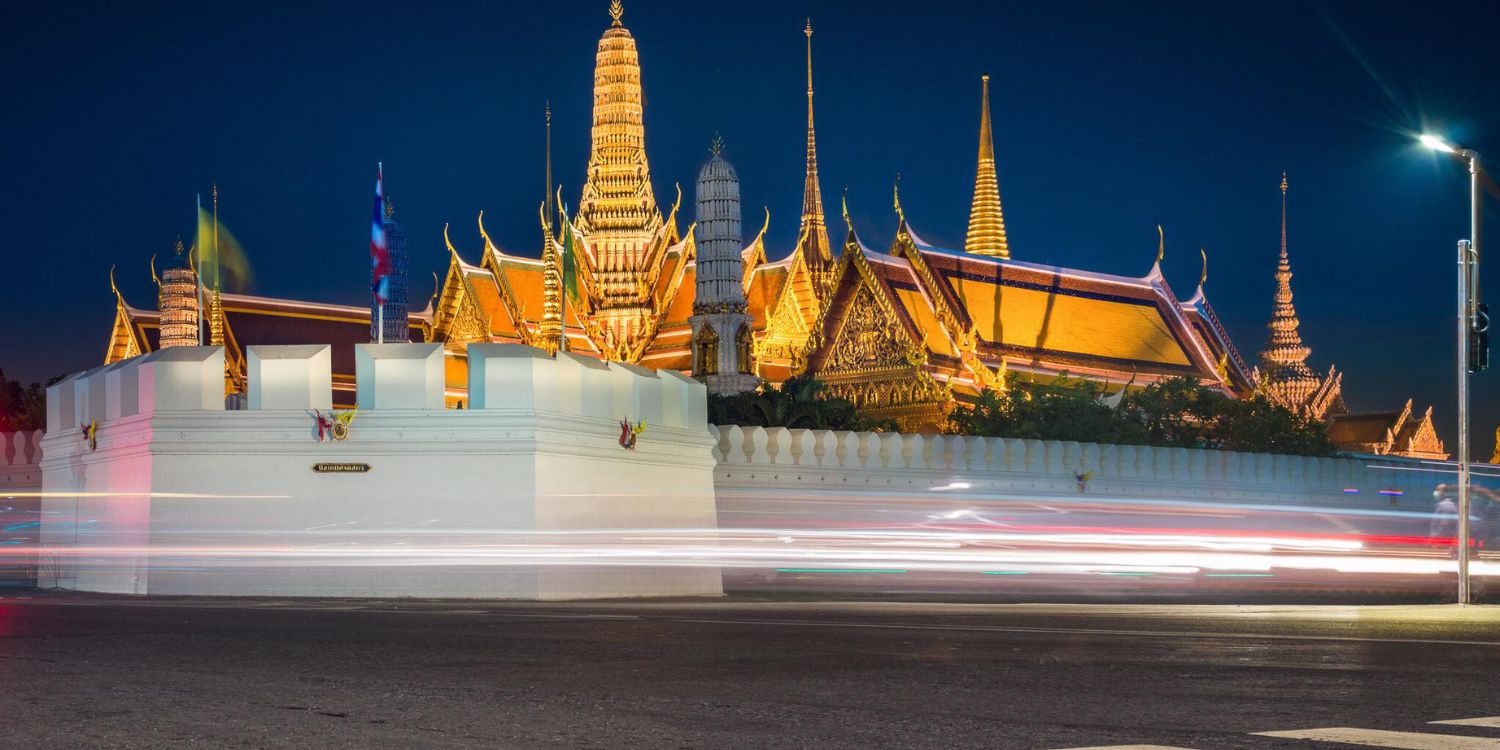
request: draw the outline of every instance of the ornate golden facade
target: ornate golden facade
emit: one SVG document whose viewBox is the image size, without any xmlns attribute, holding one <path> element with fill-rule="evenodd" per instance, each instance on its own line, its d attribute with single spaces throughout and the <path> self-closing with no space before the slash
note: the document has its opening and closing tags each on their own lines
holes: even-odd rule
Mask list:
<svg viewBox="0 0 1500 750">
<path fill-rule="evenodd" d="M 786 256 L 771 261 L 764 239 L 770 216 L 742 252 L 745 334 L 704 343 L 721 352 L 731 346 L 741 367 L 773 383 L 807 371 L 874 416 L 893 418 L 908 430 L 937 425 L 956 402 L 1000 384 L 1007 370 L 1043 379 L 1065 373 L 1106 382 L 1111 390 L 1184 374 L 1240 395 L 1252 391 L 1252 373 L 1231 342 L 1199 287 L 1186 301 L 1175 296 L 1156 265 L 1142 277 L 1120 276 L 1011 260 L 998 187 L 987 81 L 982 88 L 978 162 L 964 250 L 943 249 L 925 242 L 908 223 L 897 197 L 898 230 L 887 250 L 873 250 L 854 232 L 845 206 L 842 243 L 832 244 L 819 181 L 812 88 L 812 26 L 805 26 L 807 83 L 805 175 L 797 241 Z M 467 343 L 512 342 L 659 368 L 692 371 L 697 257 L 694 232 L 677 228 L 681 193 L 664 217 L 656 202 L 645 147 L 644 105 L 638 51 L 616 1 L 596 54 L 590 160 L 574 223 L 584 241 L 578 283 L 580 300 L 564 302 L 559 263 L 561 224 L 556 220 L 548 155 L 547 195 L 539 209 L 542 243 L 535 255 L 507 253 L 491 240 L 479 215 L 482 247 L 464 252 L 446 240 L 449 266 L 428 309 L 410 314 L 414 339 L 445 343 L 449 403 L 465 400 Z M 343 388 L 352 381 L 352 344 L 368 338 L 368 310 L 225 294 L 211 313 L 232 362 L 241 361 L 243 344 L 333 342 L 336 380 Z M 157 313 L 131 308 L 121 298 L 108 361 L 156 347 Z"/>
</svg>

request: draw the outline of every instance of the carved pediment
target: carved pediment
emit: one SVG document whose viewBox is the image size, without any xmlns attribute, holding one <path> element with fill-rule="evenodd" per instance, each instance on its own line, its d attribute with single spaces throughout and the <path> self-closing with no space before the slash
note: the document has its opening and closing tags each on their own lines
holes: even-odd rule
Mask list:
<svg viewBox="0 0 1500 750">
<path fill-rule="evenodd" d="M 885 307 L 880 304 L 869 286 L 861 285 L 842 320 L 820 372 L 831 375 L 864 373 L 912 365 L 912 345 L 900 331 L 899 324 Z"/>
</svg>

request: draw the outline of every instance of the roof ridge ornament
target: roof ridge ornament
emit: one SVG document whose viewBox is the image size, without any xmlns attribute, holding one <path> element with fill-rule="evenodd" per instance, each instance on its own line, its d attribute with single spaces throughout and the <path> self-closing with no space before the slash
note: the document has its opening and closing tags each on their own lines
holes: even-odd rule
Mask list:
<svg viewBox="0 0 1500 750">
<path fill-rule="evenodd" d="M 1165 249 L 1164 232 L 1162 225 L 1158 224 L 1157 227 L 1159 235 L 1159 244 L 1158 253 L 1154 262 L 1158 265 L 1163 261 Z"/>
<path fill-rule="evenodd" d="M 611 0 L 609 9 L 609 13 L 612 19 L 612 27 L 622 27 L 623 6 L 621 0 Z"/>
<path fill-rule="evenodd" d="M 1200 254 L 1202 258 L 1202 270 L 1200 275 L 1200 279 L 1198 283 L 1198 288 L 1201 290 L 1204 286 L 1208 277 L 1208 263 L 1206 253 L 1206 248 L 1200 248 Z"/>
<path fill-rule="evenodd" d="M 710 144 L 709 151 L 713 157 L 720 157 L 722 154 L 724 146 L 724 142 L 720 133 L 716 130 L 713 138 Z"/>
<path fill-rule="evenodd" d="M 897 171 L 893 187 L 893 199 L 894 209 L 900 223 L 905 224 L 905 218 L 899 196 L 899 184 L 901 176 Z"/>
</svg>

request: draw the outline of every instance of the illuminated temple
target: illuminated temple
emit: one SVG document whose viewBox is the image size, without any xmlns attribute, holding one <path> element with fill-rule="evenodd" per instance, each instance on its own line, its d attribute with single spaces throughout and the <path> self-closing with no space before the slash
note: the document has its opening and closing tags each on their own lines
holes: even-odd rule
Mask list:
<svg viewBox="0 0 1500 750">
<path fill-rule="evenodd" d="M 1233 346 L 1205 297 L 1202 281 L 1187 299 L 1178 298 L 1161 274 L 1161 255 L 1144 276 L 1132 277 L 1059 267 L 1036 261 L 1041 251 L 1010 247 L 1000 198 L 987 78 L 982 79 L 974 189 L 963 248 L 942 248 L 923 240 L 893 195 L 898 231 L 886 244 L 856 234 L 843 204 L 837 222 L 830 225 L 819 179 L 814 121 L 811 24 L 805 30 L 807 49 L 806 165 L 798 236 L 789 252 L 771 252 L 765 241 L 768 213 L 748 242 L 742 237 L 738 180 L 719 146 L 699 177 L 693 222 L 680 215 L 682 191 L 666 209 L 656 201 L 646 149 L 639 53 L 616 0 L 596 54 L 591 147 L 585 183 L 571 222 L 587 247 L 580 253 L 577 298 L 565 298 L 561 270 L 561 224 L 551 172 L 549 113 L 546 191 L 532 210 L 538 218 L 537 246 L 507 250 L 491 240 L 480 214 L 481 247 L 456 247 L 443 233 L 449 265 L 435 298 L 406 321 L 411 339 L 443 343 L 447 352 L 448 404 L 458 406 L 466 397 L 468 343 L 511 342 L 695 374 L 723 393 L 808 372 L 873 415 L 895 419 L 907 430 L 938 424 L 955 403 L 999 384 L 1006 371 L 1044 379 L 1064 373 L 1108 383 L 1110 389 L 1184 375 L 1242 396 L 1255 391 L 1258 378 Z M 231 392 L 242 383 L 246 345 L 319 342 L 332 344 L 336 404 L 353 402 L 353 344 L 370 341 L 371 314 L 364 308 L 212 292 L 216 304 L 204 305 L 206 340 L 228 347 L 226 383 Z M 117 314 L 105 361 L 111 362 L 163 346 L 161 312 L 130 306 L 116 291 Z"/>
</svg>

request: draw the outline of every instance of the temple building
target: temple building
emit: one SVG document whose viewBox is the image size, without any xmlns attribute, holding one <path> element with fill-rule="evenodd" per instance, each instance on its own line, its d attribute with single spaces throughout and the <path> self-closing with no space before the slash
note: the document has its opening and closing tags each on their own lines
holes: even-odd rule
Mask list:
<svg viewBox="0 0 1500 750">
<path fill-rule="evenodd" d="M 1329 422 L 1328 436 L 1340 450 L 1355 453 L 1398 456 L 1423 459 L 1446 460 L 1450 455 L 1435 431 L 1432 418 L 1433 408 L 1429 406 L 1421 416 L 1413 416 L 1413 402 L 1409 399 L 1402 409 L 1393 411 L 1340 414 Z"/>
<path fill-rule="evenodd" d="M 1326 376 L 1318 377 L 1306 364 L 1312 350 L 1303 344 L 1299 331 L 1300 323 L 1295 310 L 1291 285 L 1292 274 L 1287 247 L 1287 178 L 1284 172 L 1280 183 L 1282 212 L 1280 252 L 1275 276 L 1277 284 L 1271 319 L 1267 326 L 1269 334 L 1265 347 L 1260 354 L 1260 364 L 1254 374 L 1256 388 L 1272 402 L 1320 421 L 1346 411 L 1342 397 L 1342 374 L 1331 366 Z"/>
<path fill-rule="evenodd" d="M 1203 277 L 1191 296 L 1181 300 L 1162 277 L 1162 243 L 1154 266 L 1137 278 L 1038 263 L 1046 248 L 1023 249 L 1013 260 L 1000 198 L 987 80 L 982 78 L 974 187 L 964 248 L 940 248 L 921 238 L 894 195 L 898 230 L 888 245 L 878 246 L 854 232 L 845 203 L 838 231 L 831 233 L 820 186 L 814 112 L 811 23 L 805 27 L 807 104 L 805 170 L 797 238 L 790 251 L 773 261 L 764 241 L 770 213 L 747 243 L 743 236 L 738 177 L 721 152 L 715 152 L 698 174 L 695 224 L 679 229 L 680 188 L 668 211 L 658 205 L 647 158 L 640 53 L 615 0 L 596 53 L 590 157 L 576 213 L 560 210 L 551 171 L 549 110 L 545 191 L 538 205 L 540 243 L 532 252 L 509 252 L 490 239 L 482 212 L 477 220 L 482 246 L 461 251 L 444 235 L 449 265 L 434 300 L 406 320 L 411 339 L 445 344 L 449 405 L 465 400 L 468 343 L 512 342 L 697 375 L 719 393 L 808 372 L 876 417 L 888 417 L 913 430 L 940 424 L 956 403 L 1002 385 L 1007 371 L 1042 380 L 1065 374 L 1105 382 L 1110 390 L 1182 375 L 1239 396 L 1253 392 L 1258 378 L 1236 350 L 1205 297 Z M 228 351 L 231 391 L 242 381 L 245 345 L 327 342 L 334 345 L 335 403 L 352 403 L 353 344 L 371 339 L 370 309 L 212 292 L 202 310 Z M 160 346 L 161 313 L 130 307 L 120 295 L 107 363 Z M 581 237 L 576 296 L 565 294 L 561 271 L 564 221 Z"/>
<path fill-rule="evenodd" d="M 711 394 L 732 394 L 753 390 L 759 382 L 753 371 L 753 344 L 750 318 L 743 285 L 742 224 L 739 179 L 734 169 L 722 156 L 723 142 L 716 136 L 711 149 L 711 157 L 700 170 L 696 190 L 696 236 L 698 256 L 695 262 L 696 290 L 690 323 L 693 329 L 693 375 L 704 380 Z"/>
<path fill-rule="evenodd" d="M 1332 365 L 1325 376 L 1317 376 L 1306 363 L 1312 350 L 1304 344 L 1299 331 L 1300 323 L 1293 301 L 1292 276 L 1287 240 L 1287 175 L 1283 173 L 1281 179 L 1281 233 L 1271 320 L 1267 324 L 1268 338 L 1252 377 L 1256 391 L 1272 402 L 1308 417 L 1326 423 L 1329 437 L 1338 449 L 1347 452 L 1446 460 L 1448 454 L 1433 427 L 1430 406 L 1420 418 L 1413 417 L 1411 399 L 1399 410 L 1351 413 L 1346 408 L 1342 391 L 1343 375 Z"/>
</svg>

